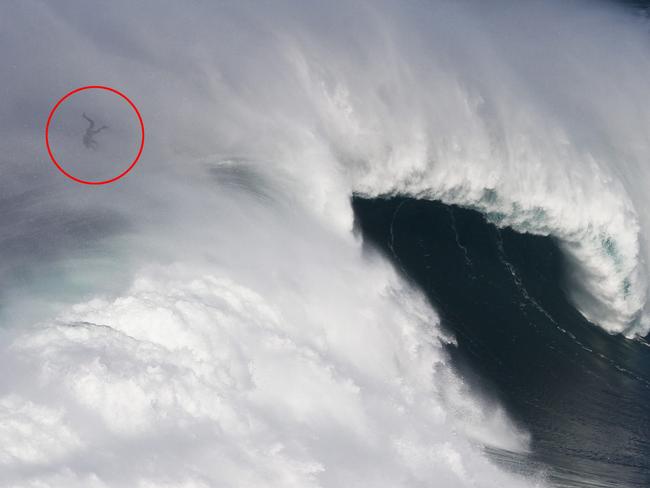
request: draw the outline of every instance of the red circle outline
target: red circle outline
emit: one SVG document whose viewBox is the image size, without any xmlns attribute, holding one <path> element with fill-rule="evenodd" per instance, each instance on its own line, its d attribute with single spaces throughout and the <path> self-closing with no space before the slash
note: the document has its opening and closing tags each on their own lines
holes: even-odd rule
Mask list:
<svg viewBox="0 0 650 488">
<path fill-rule="evenodd" d="M 111 183 L 120 179 L 130 172 L 139 160 L 144 149 L 145 131 L 143 120 L 139 111 L 135 104 L 125 95 L 119 91 L 111 87 L 99 85 L 90 85 L 77 88 L 71 91 L 62 97 L 51 110 L 46 123 L 45 132 L 45 141 L 48 154 L 51 160 L 60 172 L 70 179 L 81 184 L 92 185 L 102 185 Z M 141 133 L 141 139 L 139 149 L 135 158 L 128 168 L 118 175 L 110 179 L 99 181 L 94 181 L 84 180 L 76 177 L 67 172 L 57 161 L 51 149 L 49 139 L 49 130 L 50 124 L 55 112 L 64 101 L 76 93 L 91 89 L 97 89 L 109 91 L 121 97 L 129 104 L 136 114 L 140 125 Z"/>
</svg>

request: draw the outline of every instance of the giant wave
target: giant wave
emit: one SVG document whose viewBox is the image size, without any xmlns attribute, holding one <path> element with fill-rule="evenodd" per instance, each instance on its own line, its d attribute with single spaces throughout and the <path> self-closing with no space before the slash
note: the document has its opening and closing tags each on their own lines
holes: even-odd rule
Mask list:
<svg viewBox="0 0 650 488">
<path fill-rule="evenodd" d="M 3 367 L 14 374 L 1 379 L 0 479 L 7 486 L 260 486 L 420 486 L 434 479 L 446 486 L 521 486 L 523 481 L 492 466 L 481 453 L 480 444 L 525 451 L 527 438 L 501 411 L 470 392 L 450 366 L 439 344 L 454 341 L 439 330 L 435 312 L 380 256 L 366 257 L 353 230 L 350 196 L 400 194 L 478 209 L 497 225 L 557 238 L 566 256 L 567 290 L 577 308 L 598 327 L 630 336 L 647 334 L 647 199 L 650 107 L 644 102 L 650 71 L 646 22 L 607 4 L 546 2 L 473 4 L 464 2 L 353 2 L 337 6 L 308 2 L 279 2 L 269 5 L 150 2 L 99 5 L 9 1 L 2 5 L 0 53 L 9 66 L 0 107 L 9 116 L 2 121 L 3 207 L 1 265 L 12 281 L 3 285 Z M 146 152 L 136 171 L 114 187 L 90 189 L 72 185 L 50 169 L 41 145 L 41 127 L 52 102 L 74 87 L 99 82 L 119 87 L 139 104 L 149 132 Z"/>
</svg>

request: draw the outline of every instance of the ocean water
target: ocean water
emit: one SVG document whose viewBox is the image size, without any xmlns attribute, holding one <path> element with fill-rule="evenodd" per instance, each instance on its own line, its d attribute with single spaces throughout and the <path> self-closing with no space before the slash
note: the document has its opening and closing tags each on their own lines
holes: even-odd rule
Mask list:
<svg viewBox="0 0 650 488">
<path fill-rule="evenodd" d="M 367 241 L 382 250 L 408 278 L 421 287 L 440 314 L 442 323 L 458 339 L 458 346 L 449 348 L 456 366 L 479 390 L 508 406 L 508 412 L 531 432 L 531 452 L 522 458 L 505 452 L 494 452 L 495 457 L 515 469 L 551 467 L 549 479 L 556 486 L 647 486 L 650 482 L 650 348 L 643 339 L 629 340 L 605 333 L 590 323 L 568 302 L 564 289 L 566 283 L 564 258 L 553 238 L 521 234 L 492 225 L 478 212 L 438 203 L 399 198 L 386 199 L 355 199 L 354 204 L 359 230 Z"/>
<path fill-rule="evenodd" d="M 273 2 L 9 0 L 0 3 L 0 57 L 3 61 L 0 124 L 0 487 L 129 487 L 455 487 L 647 486 L 648 348 L 643 338 L 650 332 L 650 186 L 649 23 L 641 5 L 591 1 L 347 1 L 278 0 Z M 143 116 L 147 140 L 137 167 L 117 183 L 92 188 L 67 179 L 50 163 L 44 141 L 45 122 L 56 101 L 75 88 L 96 84 L 111 86 L 128 95 Z M 60 162 L 90 180 L 110 177 L 138 147 L 138 125 L 129 108 L 85 93 L 52 121 Z M 85 112 L 107 129 L 96 135 L 95 149 L 84 146 Z"/>
</svg>

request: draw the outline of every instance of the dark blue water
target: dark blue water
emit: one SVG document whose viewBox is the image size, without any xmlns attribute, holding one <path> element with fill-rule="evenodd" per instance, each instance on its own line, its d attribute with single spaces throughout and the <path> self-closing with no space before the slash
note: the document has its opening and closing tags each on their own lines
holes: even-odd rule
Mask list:
<svg viewBox="0 0 650 488">
<path fill-rule="evenodd" d="M 407 278 L 423 290 L 441 316 L 443 325 L 457 337 L 458 346 L 449 348 L 456 368 L 474 387 L 505 405 L 511 417 L 532 435 L 532 453 L 523 458 L 510 453 L 491 451 L 495 459 L 515 469 L 548 471 L 549 481 L 558 486 L 650 486 L 650 347 L 643 341 L 634 341 L 608 334 L 589 322 L 569 303 L 563 290 L 565 264 L 556 243 L 549 237 L 520 234 L 508 229 L 498 229 L 474 211 L 436 203 L 403 198 L 381 199 L 354 198 L 353 202 L 358 228 L 367 243 L 383 250 Z"/>
</svg>

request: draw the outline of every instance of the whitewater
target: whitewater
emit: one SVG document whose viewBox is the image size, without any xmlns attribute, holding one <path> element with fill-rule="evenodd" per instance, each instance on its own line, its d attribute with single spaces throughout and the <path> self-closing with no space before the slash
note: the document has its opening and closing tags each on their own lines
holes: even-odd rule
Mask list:
<svg viewBox="0 0 650 488">
<path fill-rule="evenodd" d="M 497 467 L 485 456 L 484 447 L 527 453 L 529 436 L 499 405 L 471 390 L 451 364 L 445 349 L 455 343 L 424 296 L 379 253 L 368 250 L 355 230 L 351 196 L 411 196 L 479 210 L 495 225 L 555 238 L 565 256 L 566 292 L 577 309 L 597 327 L 632 338 L 648 334 L 648 170 L 650 111 L 647 96 L 650 63 L 647 20 L 615 6 L 597 2 L 354 2 L 330 4 L 311 2 L 238 3 L 116 2 L 101 4 L 9 0 L 0 7 L 0 59 L 4 60 L 0 151 L 2 219 L 0 226 L 1 311 L 0 396 L 0 485 L 22 487 L 400 486 L 489 487 L 545 486 L 545 472 L 525 478 Z M 72 88 L 98 83 L 118 87 L 138 104 L 147 128 L 147 145 L 141 161 L 130 175 L 112 186 L 89 188 L 68 181 L 49 164 L 43 141 L 44 123 L 53 104 Z"/>
</svg>

